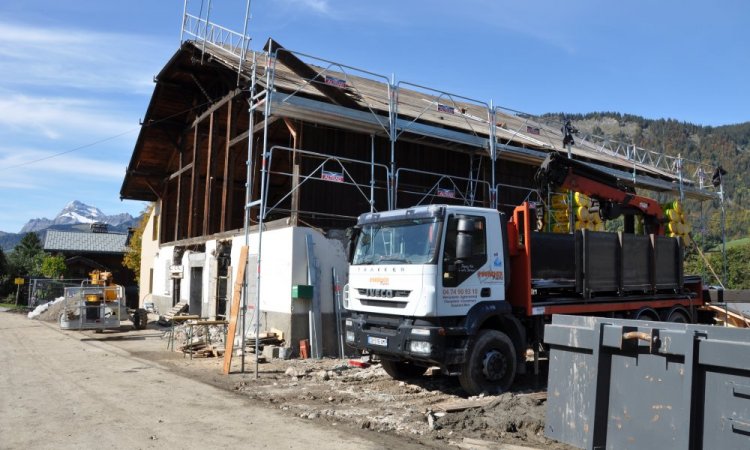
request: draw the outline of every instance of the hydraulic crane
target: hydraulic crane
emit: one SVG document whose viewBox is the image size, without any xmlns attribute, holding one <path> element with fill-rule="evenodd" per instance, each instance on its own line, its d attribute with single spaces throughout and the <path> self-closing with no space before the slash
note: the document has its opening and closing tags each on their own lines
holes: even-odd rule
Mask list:
<svg viewBox="0 0 750 450">
<path fill-rule="evenodd" d="M 665 225 L 665 219 L 661 207 L 655 200 L 638 195 L 633 187 L 625 184 L 617 177 L 590 166 L 585 163 L 568 158 L 558 152 L 551 152 L 537 171 L 535 178 L 541 193 L 546 197 L 546 191 L 563 188 L 582 193 L 598 201 L 600 217 L 604 220 L 611 220 L 625 214 L 624 227 L 626 233 L 634 233 L 634 214 L 640 215 L 643 219 L 646 234 L 664 235 Z"/>
</svg>

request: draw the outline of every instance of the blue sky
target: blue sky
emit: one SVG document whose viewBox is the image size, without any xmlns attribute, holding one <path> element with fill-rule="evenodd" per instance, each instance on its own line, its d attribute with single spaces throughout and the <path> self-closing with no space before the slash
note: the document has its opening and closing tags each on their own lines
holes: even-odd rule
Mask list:
<svg viewBox="0 0 750 450">
<path fill-rule="evenodd" d="M 479 0 L 449 1 L 253 0 L 249 33 L 257 50 L 270 35 L 288 48 L 407 81 L 529 113 L 615 111 L 713 126 L 750 121 L 750 3 L 742 0 L 707 1 L 529 1 Z M 0 231 L 17 232 L 29 218 L 52 217 L 70 201 L 76 199 L 112 214 L 122 212 L 139 213 L 144 203 L 119 200 L 119 190 L 152 89 L 152 79 L 178 47 L 183 0 L 75 0 L 2 0 L 0 7 Z M 245 0 L 211 0 L 210 20 L 235 31 L 243 30 Z M 192 0 L 188 9 L 197 15 L 202 2 Z"/>
</svg>

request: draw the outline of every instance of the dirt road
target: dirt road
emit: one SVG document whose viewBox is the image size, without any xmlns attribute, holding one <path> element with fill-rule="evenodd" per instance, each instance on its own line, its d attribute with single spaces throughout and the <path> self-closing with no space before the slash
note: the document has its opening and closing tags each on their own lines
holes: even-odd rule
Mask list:
<svg viewBox="0 0 750 450">
<path fill-rule="evenodd" d="M 0 311 L 0 449 L 54 448 L 123 448 L 132 449 L 155 448 L 219 448 L 240 447 L 279 449 L 342 448 L 425 448 L 425 446 L 392 436 L 346 428 L 335 423 L 303 420 L 263 406 L 251 398 L 187 378 L 167 369 L 159 362 L 137 357 L 108 341 L 107 334 L 93 336 L 93 333 L 62 332 L 53 324 L 28 319 L 22 315 Z M 132 334 L 122 333 L 113 336 L 115 342 L 135 344 L 155 340 L 162 344 L 160 331 L 146 330 Z"/>
</svg>

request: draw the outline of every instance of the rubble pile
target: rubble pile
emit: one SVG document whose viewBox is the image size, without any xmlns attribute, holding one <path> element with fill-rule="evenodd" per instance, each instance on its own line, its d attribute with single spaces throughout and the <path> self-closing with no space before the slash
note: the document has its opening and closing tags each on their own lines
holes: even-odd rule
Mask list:
<svg viewBox="0 0 750 450">
<path fill-rule="evenodd" d="M 41 320 L 51 322 L 57 322 L 64 309 L 65 304 L 64 301 L 64 297 L 59 297 L 50 302 L 39 305 L 32 311 L 27 314 L 29 319 Z"/>
<path fill-rule="evenodd" d="M 497 396 L 481 396 L 465 398 L 456 377 L 443 376 L 437 368 L 429 370 L 425 376 L 398 382 L 390 378 L 378 362 L 352 365 L 352 361 L 336 359 L 280 361 L 275 359 L 262 365 L 260 380 L 246 378 L 235 383 L 232 389 L 301 418 L 312 420 L 324 420 L 335 424 L 344 423 L 356 428 L 401 435 L 431 443 L 439 442 L 460 446 L 465 444 L 472 448 L 481 448 L 480 443 L 495 443 L 489 449 L 501 443 L 553 449 L 570 449 L 565 445 L 544 438 L 544 422 L 546 406 L 546 392 L 541 388 L 530 389 L 526 386 L 517 386 L 514 391 Z"/>
</svg>

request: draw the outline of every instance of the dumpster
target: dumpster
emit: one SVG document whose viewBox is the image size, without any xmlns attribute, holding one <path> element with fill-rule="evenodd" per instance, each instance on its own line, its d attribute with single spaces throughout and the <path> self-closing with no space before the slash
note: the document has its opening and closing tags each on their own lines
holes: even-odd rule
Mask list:
<svg viewBox="0 0 750 450">
<path fill-rule="evenodd" d="M 594 449 L 750 449 L 750 330 L 712 326 L 559 315 L 554 315 L 551 324 L 546 325 L 544 342 L 550 345 L 547 413 L 545 436 L 579 448 Z"/>
</svg>

